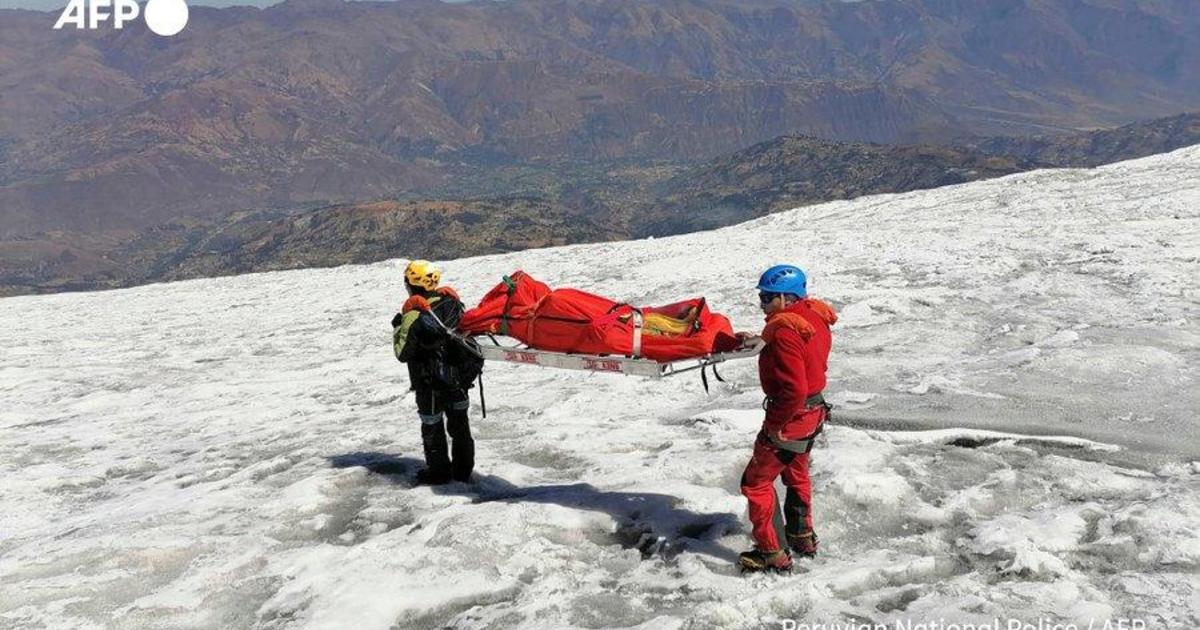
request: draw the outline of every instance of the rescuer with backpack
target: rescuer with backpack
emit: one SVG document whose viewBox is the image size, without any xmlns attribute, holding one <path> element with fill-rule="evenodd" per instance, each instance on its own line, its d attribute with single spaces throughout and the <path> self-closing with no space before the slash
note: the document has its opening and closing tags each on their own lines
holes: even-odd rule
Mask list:
<svg viewBox="0 0 1200 630">
<path fill-rule="evenodd" d="M 741 489 L 748 501 L 755 548 L 740 555 L 739 562 L 744 571 L 790 570 L 793 556 L 781 543 L 774 526 L 774 517 L 779 508 L 774 488 L 775 479 L 781 475 L 787 490 L 783 508 L 787 546 L 799 557 L 814 557 L 817 550 L 817 538 L 813 529 L 808 455 L 830 412 L 821 394 L 826 382 L 826 368 L 832 340 L 830 328 L 837 318 L 831 306 L 807 296 L 807 281 L 803 270 L 791 265 L 776 265 L 762 274 L 757 287 L 766 322 L 762 335 L 765 346 L 759 357 L 759 374 L 764 395 L 765 420 L 754 444 L 753 455 L 742 476 Z"/>
<path fill-rule="evenodd" d="M 448 286 L 439 286 L 441 271 L 429 261 L 415 260 L 407 265 L 404 272 L 405 284 L 409 297 L 392 321 L 394 350 L 397 359 L 407 364 L 412 388 L 416 395 L 426 466 L 417 476 L 418 483 L 443 484 L 452 481 L 469 482 L 474 464 L 474 443 L 469 426 L 468 411 L 470 405 L 467 391 L 482 370 L 482 358 L 473 342 L 458 335 L 455 330 L 464 312 L 464 307 L 456 292 Z M 448 449 L 447 431 L 451 439 Z"/>
</svg>

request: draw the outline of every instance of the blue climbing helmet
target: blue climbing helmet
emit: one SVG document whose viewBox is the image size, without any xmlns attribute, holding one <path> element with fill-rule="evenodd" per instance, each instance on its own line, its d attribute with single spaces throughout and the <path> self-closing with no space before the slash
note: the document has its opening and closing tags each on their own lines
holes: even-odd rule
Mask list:
<svg viewBox="0 0 1200 630">
<path fill-rule="evenodd" d="M 796 266 L 784 264 L 773 266 L 764 272 L 760 277 L 757 287 L 761 292 L 788 294 L 792 294 L 798 297 L 807 297 L 807 279 L 803 270 Z"/>
</svg>

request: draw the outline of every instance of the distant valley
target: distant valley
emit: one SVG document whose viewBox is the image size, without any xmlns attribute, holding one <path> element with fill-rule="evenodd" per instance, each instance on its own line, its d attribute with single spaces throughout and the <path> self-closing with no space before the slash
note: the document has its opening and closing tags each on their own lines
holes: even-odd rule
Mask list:
<svg viewBox="0 0 1200 630">
<path fill-rule="evenodd" d="M 473 180 L 466 173 L 456 188 L 440 192 L 461 194 L 461 199 L 426 200 L 392 199 L 336 205 L 297 212 L 263 211 L 237 213 L 215 220 L 180 219 L 118 237 L 92 238 L 76 233 L 44 234 L 0 241 L 0 290 L 10 294 L 119 287 L 149 282 L 270 270 L 369 262 L 393 257 L 414 256 L 442 259 L 564 244 L 682 233 L 728 225 L 792 207 L 871 194 L 917 190 L 990 178 L 1042 167 L 1087 166 L 1140 157 L 1200 143 L 1200 114 L 1189 114 L 1091 133 L 1040 138 L 987 140 L 970 147 L 878 145 L 834 142 L 806 137 L 785 136 L 694 166 L 666 162 L 643 164 L 612 162 L 494 170 Z M 492 197 L 478 196 L 490 184 L 503 187 Z"/>
</svg>

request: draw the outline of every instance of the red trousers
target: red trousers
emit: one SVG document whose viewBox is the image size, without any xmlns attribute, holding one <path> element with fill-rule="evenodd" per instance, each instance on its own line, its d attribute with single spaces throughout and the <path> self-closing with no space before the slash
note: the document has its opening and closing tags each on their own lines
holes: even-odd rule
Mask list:
<svg viewBox="0 0 1200 630">
<path fill-rule="evenodd" d="M 782 475 L 786 491 L 783 512 L 786 533 L 794 535 L 812 530 L 811 495 L 811 484 L 809 474 L 809 453 L 797 453 L 777 448 L 761 431 L 754 445 L 753 455 L 742 476 L 741 489 L 749 504 L 749 517 L 756 546 L 762 551 L 773 551 L 783 548 L 774 525 L 774 518 L 779 508 L 774 486 L 775 479 Z M 815 421 L 814 426 L 823 421 L 824 408 L 808 409 L 792 422 Z M 812 414 L 821 414 L 815 418 L 808 417 Z"/>
</svg>

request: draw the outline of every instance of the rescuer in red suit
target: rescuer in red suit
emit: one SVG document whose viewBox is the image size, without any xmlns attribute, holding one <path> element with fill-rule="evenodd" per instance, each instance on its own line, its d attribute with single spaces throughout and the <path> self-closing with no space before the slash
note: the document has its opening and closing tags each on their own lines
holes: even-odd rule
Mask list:
<svg viewBox="0 0 1200 630">
<path fill-rule="evenodd" d="M 767 270 L 761 277 L 758 285 L 762 310 L 767 317 L 762 337 L 766 345 L 759 357 L 759 375 L 764 394 L 765 419 L 754 445 L 753 455 L 743 474 L 740 488 L 748 501 L 755 548 L 740 555 L 739 561 L 744 571 L 790 570 L 793 556 L 780 541 L 774 526 L 774 516 L 779 507 L 774 488 L 774 480 L 782 475 L 787 490 L 783 508 L 787 546 L 799 557 L 813 557 L 817 550 L 817 538 L 813 530 L 809 465 L 812 443 L 828 418 L 829 408 L 822 396 L 826 381 L 827 362 L 831 346 L 831 325 L 836 322 L 836 316 L 830 305 L 807 296 L 807 281 L 803 270 L 790 265 L 779 265 Z"/>
</svg>

